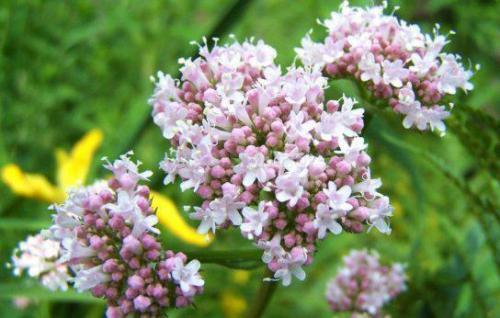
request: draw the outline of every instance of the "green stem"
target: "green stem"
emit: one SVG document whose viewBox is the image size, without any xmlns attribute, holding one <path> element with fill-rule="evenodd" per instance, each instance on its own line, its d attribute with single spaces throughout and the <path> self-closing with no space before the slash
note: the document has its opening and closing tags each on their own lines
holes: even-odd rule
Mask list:
<svg viewBox="0 0 500 318">
<path fill-rule="evenodd" d="M 253 305 L 250 309 L 248 313 L 248 318 L 260 318 L 263 314 L 269 303 L 279 283 L 275 281 L 265 281 L 263 280 L 259 289 L 256 295 Z M 273 275 L 273 274 L 267 267 L 264 273 L 264 279 Z"/>
<path fill-rule="evenodd" d="M 201 250 L 196 250 L 185 252 L 189 259 L 197 259 L 203 263 L 211 263 L 233 268 L 248 269 L 257 267 L 262 264 L 261 259 L 262 251 L 257 249 L 228 250 L 210 250 L 205 249 Z"/>
</svg>

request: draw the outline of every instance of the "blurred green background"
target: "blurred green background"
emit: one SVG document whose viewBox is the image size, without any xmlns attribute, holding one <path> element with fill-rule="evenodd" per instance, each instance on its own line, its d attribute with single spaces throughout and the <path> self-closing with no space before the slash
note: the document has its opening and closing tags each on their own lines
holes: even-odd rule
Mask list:
<svg viewBox="0 0 500 318">
<path fill-rule="evenodd" d="M 55 147 L 68 150 L 88 129 L 97 128 L 104 130 L 104 142 L 94 160 L 90 180 L 104 175 L 99 158 L 104 155 L 113 158 L 132 148 L 149 169 L 155 170 L 154 187 L 173 198 L 179 207 L 197 201 L 192 192 L 181 193 L 177 184 L 163 187 L 157 166 L 168 145 L 150 119 L 147 99 L 153 90 L 149 77 L 159 69 L 177 75 L 177 58 L 192 55 L 195 49 L 189 42 L 214 33 L 223 38 L 232 32 L 240 40 L 254 36 L 277 48 L 279 64 L 286 67 L 294 61 L 294 49 L 308 29 L 315 28 L 315 36 L 323 35 L 315 19 L 329 17 L 329 12 L 338 8 L 339 1 L 234 0 L 130 1 L 47 1 L 3 0 L 0 5 L 0 166 L 14 161 L 25 171 L 41 173 L 54 181 L 55 161 L 53 154 Z M 499 71 L 500 49 L 499 1 L 469 1 L 433 0 L 401 2 L 397 15 L 429 31 L 439 21 L 443 33 L 455 30 L 446 51 L 462 54 L 466 65 L 481 64 L 481 70 L 472 78 L 476 89 L 467 95 L 459 94 L 453 99 L 456 105 L 453 115 L 447 122 L 448 134 L 443 138 L 402 128 L 401 118 L 388 111 L 377 112 L 365 131 L 372 160 L 373 175 L 382 178 L 384 185 L 382 191 L 390 197 L 395 207 L 392 236 L 382 236 L 375 231 L 359 235 L 347 234 L 330 238 L 320 244 L 315 262 L 306 269 L 308 277 L 304 282 L 295 281 L 289 289 L 279 287 L 264 317 L 332 317 L 324 297 L 326 283 L 340 265 L 341 259 L 351 248 L 376 248 L 385 261 L 406 262 L 409 279 L 408 290 L 385 308 L 394 317 L 500 317 L 500 285 L 499 166 L 498 123 L 500 95 Z M 16 243 L 49 219 L 47 204 L 17 197 L 5 185 L 0 183 L 0 317 L 103 317 L 104 305 L 84 297 L 49 293 L 37 287 L 35 282 L 13 278 L 5 266 Z M 213 265 L 205 265 L 206 292 L 196 300 L 197 308 L 171 311 L 169 317 L 240 317 L 253 300 L 261 280 L 262 267 L 245 273 Z M 235 231 L 219 232 L 212 249 L 252 247 Z M 347 82 L 332 82 L 328 95 L 337 98 L 343 93 L 355 95 L 356 90 Z M 26 310 L 19 310 L 12 305 L 12 292 L 35 300 Z M 165 231 L 163 237 L 169 249 L 192 249 Z M 3 223 L 7 219 L 27 220 L 21 224 Z M 351 1 L 362 6 L 373 2 Z M 398 3 L 389 1 L 391 8 Z"/>
</svg>

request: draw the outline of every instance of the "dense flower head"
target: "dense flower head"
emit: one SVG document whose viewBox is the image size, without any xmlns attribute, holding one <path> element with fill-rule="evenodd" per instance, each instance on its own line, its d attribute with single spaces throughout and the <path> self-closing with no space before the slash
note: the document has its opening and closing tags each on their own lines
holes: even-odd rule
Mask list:
<svg viewBox="0 0 500 318">
<path fill-rule="evenodd" d="M 159 166 L 167 173 L 164 183 L 169 183 L 180 177 L 182 190 L 194 189 L 204 200 L 201 206 L 195 207 L 190 218 L 201 221 L 197 231 L 204 233 L 231 226 L 239 227 L 243 235 L 265 251 L 262 258 L 274 275 L 274 279 L 281 279 L 284 285 L 290 284 L 292 276 L 304 280 L 305 274 L 301 267 L 312 262 L 317 240 L 322 239 L 329 233 L 338 234 L 343 231 L 358 232 L 375 227 L 383 233 L 390 233 L 386 219 L 393 214 L 388 198 L 376 192 L 381 185 L 380 179 L 372 179 L 369 168 L 370 158 L 366 152 L 367 145 L 360 135 L 363 125 L 363 110 L 355 107 L 356 102 L 348 97 L 324 102 L 324 91 L 327 82 L 319 70 L 312 67 L 301 68 L 291 67 L 284 73 L 274 62 L 276 50 L 260 41 L 235 42 L 209 50 L 206 45 L 200 46 L 199 57 L 193 60 L 181 59 L 181 81 L 159 72 L 154 93 L 150 100 L 154 121 L 162 130 L 164 137 L 171 141 L 172 148 Z"/>
<path fill-rule="evenodd" d="M 14 275 L 19 276 L 26 272 L 30 277 L 37 278 L 41 284 L 51 290 L 67 290 L 68 286 L 67 282 L 70 277 L 66 264 L 59 264 L 57 261 L 61 254 L 61 248 L 59 242 L 50 238 L 49 232 L 43 231 L 35 235 L 30 235 L 25 240 L 20 242 L 14 252 L 12 258 L 12 263 L 8 265 L 12 267 Z"/>
<path fill-rule="evenodd" d="M 352 314 L 352 317 L 379 317 L 381 309 L 384 305 L 400 293 L 406 289 L 404 267 L 401 263 L 395 263 L 390 266 L 380 265 L 379 254 L 374 251 L 370 252 L 366 250 L 352 250 L 348 255 L 343 258 L 343 266 L 338 271 L 336 276 L 327 284 L 326 297 L 333 311 L 338 312 L 348 312 Z"/>
<path fill-rule="evenodd" d="M 403 125 L 406 129 L 414 126 L 421 130 L 436 129 L 442 133 L 446 130 L 442 120 L 450 115 L 444 100 L 446 95 L 454 95 L 459 88 L 466 92 L 474 88 L 470 81 L 472 71 L 464 69 L 460 56 L 442 52 L 443 47 L 448 43 L 446 36 L 438 33 L 439 25 L 435 29 L 433 35 L 424 34 L 417 25 L 410 24 L 391 15 L 384 14 L 385 5 L 366 8 L 350 7 L 347 1 L 340 6 L 340 12 L 331 12 L 331 18 L 321 22 L 329 32 L 323 43 L 315 43 L 308 34 L 302 41 L 302 47 L 295 50 L 304 64 L 321 66 L 326 74 L 333 78 L 354 78 L 364 84 L 372 93 L 375 98 L 386 100 L 396 112 L 404 115 Z M 454 105 L 450 103 L 450 108 Z"/>
<path fill-rule="evenodd" d="M 90 186 L 77 188 L 69 192 L 67 200 L 63 204 L 55 206 L 54 224 L 50 229 L 54 240 L 60 242 L 62 249 L 59 262 L 68 265 L 74 274 L 73 285 L 80 291 L 90 290 L 94 296 L 105 298 L 108 304 L 107 317 L 123 317 L 134 313 L 146 317 L 159 317 L 167 307 L 183 307 L 191 304 L 195 295 L 202 292 L 204 283 L 199 273 L 200 263 L 196 260 L 191 260 L 188 264 L 186 255 L 169 251 L 164 252 L 157 238 L 159 231 L 156 227 L 157 219 L 151 206 L 149 188 L 141 183 L 152 174 L 148 171 L 139 173 L 138 164 L 130 160 L 130 152 L 112 163 L 108 163 L 104 166 L 114 174 L 108 182 L 98 182 Z"/>
</svg>

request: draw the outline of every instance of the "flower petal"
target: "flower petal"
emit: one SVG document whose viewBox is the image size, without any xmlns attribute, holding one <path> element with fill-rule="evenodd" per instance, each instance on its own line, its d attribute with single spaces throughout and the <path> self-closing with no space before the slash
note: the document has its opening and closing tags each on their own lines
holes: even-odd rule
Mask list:
<svg viewBox="0 0 500 318">
<path fill-rule="evenodd" d="M 101 145 L 103 137 L 102 131 L 98 129 L 92 129 L 79 140 L 74 146 L 70 154 L 68 154 L 62 150 L 56 150 L 57 170 L 57 182 L 59 186 L 65 189 L 71 186 L 84 183 L 89 171 L 92 160 L 97 149 Z"/>
<path fill-rule="evenodd" d="M 13 192 L 21 196 L 27 197 L 52 203 L 56 203 L 63 202 L 65 198 L 65 193 L 50 183 L 43 175 L 37 174 L 26 174 L 16 164 L 8 164 L 1 169 L 1 175 L 2 179 Z"/>
<path fill-rule="evenodd" d="M 173 202 L 167 197 L 152 191 L 152 207 L 157 210 L 157 215 L 160 223 L 168 229 L 174 235 L 187 243 L 203 247 L 208 246 L 214 238 L 212 236 L 202 235 L 200 234 L 186 222 Z"/>
</svg>

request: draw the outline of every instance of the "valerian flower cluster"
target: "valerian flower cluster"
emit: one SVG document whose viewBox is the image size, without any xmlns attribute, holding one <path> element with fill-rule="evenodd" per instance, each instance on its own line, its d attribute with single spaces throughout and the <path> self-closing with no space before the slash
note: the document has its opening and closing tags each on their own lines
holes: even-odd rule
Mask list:
<svg viewBox="0 0 500 318">
<path fill-rule="evenodd" d="M 314 67 L 299 68 L 293 67 L 284 72 L 273 62 L 277 51 L 263 42 L 247 41 L 209 49 L 206 45 L 200 47 L 198 59 L 181 59 L 181 82 L 159 72 L 155 92 L 151 99 L 154 121 L 162 130 L 164 137 L 170 140 L 173 147 L 160 166 L 167 174 L 164 183 L 170 183 L 180 176 L 182 190 L 193 189 L 205 200 L 200 207 L 195 207 L 191 217 L 200 221 L 198 230 L 202 233 L 232 226 L 240 228 L 242 234 L 264 250 L 262 258 L 277 279 L 281 279 L 284 285 L 289 285 L 293 275 L 304 280 L 305 274 L 301 267 L 312 263 L 316 240 L 324 239 L 327 233 L 339 234 L 344 230 L 358 233 L 374 226 L 383 233 L 391 232 L 386 220 L 393 213 L 388 198 L 376 191 L 381 185 L 380 179 L 372 179 L 369 167 L 370 158 L 366 152 L 367 145 L 360 135 L 363 125 L 363 109 L 355 107 L 356 101 L 345 96 L 339 100 L 323 100 L 327 81 Z"/>
<path fill-rule="evenodd" d="M 31 276 L 41 276 L 42 284 L 47 285 L 44 281 L 51 280 L 49 287 L 56 284 L 54 275 L 63 269 L 65 276 L 57 281 L 58 287 L 65 290 L 69 281 L 79 291 L 90 290 L 95 297 L 106 299 L 108 305 L 107 317 L 124 317 L 135 313 L 147 317 L 159 317 L 167 307 L 184 307 L 193 303 L 193 297 L 203 291 L 204 282 L 199 273 L 200 262 L 192 259 L 188 264 L 186 255 L 163 250 L 157 238 L 159 231 L 156 227 L 157 219 L 151 206 L 149 188 L 141 183 L 151 175 L 151 171 L 139 172 L 138 165 L 130 160 L 129 153 L 112 163 L 108 163 L 104 166 L 114 174 L 108 182 L 102 181 L 86 187 L 75 188 L 70 191 L 65 202 L 54 206 L 53 226 L 46 233 L 47 239 L 35 237 L 20 245 L 21 256 L 15 254 L 13 258 L 14 273 L 26 269 Z"/>
<path fill-rule="evenodd" d="M 343 266 L 338 270 L 337 274 L 328 284 L 326 293 L 326 297 L 331 308 L 335 312 L 346 312 L 351 314 L 351 317 L 380 317 L 380 311 L 384 305 L 400 293 L 406 289 L 404 267 L 401 263 L 394 263 L 390 267 L 380 264 L 379 254 L 375 252 L 370 252 L 366 250 L 352 250 L 348 255 L 343 258 Z"/>
<path fill-rule="evenodd" d="M 446 130 L 442 120 L 451 115 L 444 103 L 445 95 L 454 95 L 459 88 L 466 92 L 474 88 L 470 81 L 472 72 L 463 68 L 460 56 L 442 52 L 443 47 L 448 43 L 446 36 L 439 34 L 437 25 L 432 35 L 422 33 L 418 25 L 410 24 L 391 15 L 384 14 L 385 5 L 367 8 L 351 7 L 345 2 L 341 5 L 340 12 L 331 12 L 331 18 L 321 22 L 329 33 L 323 43 L 315 43 L 308 34 L 302 41 L 302 47 L 296 49 L 298 56 L 305 65 L 315 65 L 323 68 L 324 73 L 332 78 L 352 78 L 364 84 L 372 93 L 375 98 L 385 100 L 398 113 L 404 115 L 403 125 L 406 129 L 414 126 L 421 130 L 436 129 L 442 133 Z"/>
</svg>

